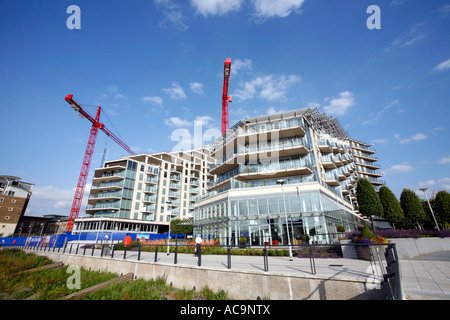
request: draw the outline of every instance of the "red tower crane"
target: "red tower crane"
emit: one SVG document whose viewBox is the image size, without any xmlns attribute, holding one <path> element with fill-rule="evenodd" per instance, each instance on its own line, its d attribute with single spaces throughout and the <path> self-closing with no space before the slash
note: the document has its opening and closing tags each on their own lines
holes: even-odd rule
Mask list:
<svg viewBox="0 0 450 320">
<path fill-rule="evenodd" d="M 225 60 L 224 65 L 224 78 L 223 85 L 222 106 L 222 134 L 224 134 L 229 128 L 229 118 L 228 103 L 233 101 L 232 100 L 232 96 L 228 96 L 228 92 L 229 80 L 231 69 L 231 58 L 230 60 L 229 58 Z"/>
<path fill-rule="evenodd" d="M 69 218 L 66 229 L 69 233 L 73 228 L 74 220 L 78 217 L 80 210 L 89 170 L 97 136 L 99 129 L 106 133 L 109 137 L 117 143 L 129 153 L 134 156 L 136 154 L 123 142 L 118 138 L 108 129 L 103 125 L 105 124 L 99 122 L 100 117 L 101 107 L 98 107 L 96 114 L 94 118 L 84 111 L 80 105 L 73 99 L 73 94 L 68 94 L 65 99 L 75 111 L 92 122 L 92 126 L 89 137 L 86 150 L 82 164 L 81 170 Z"/>
</svg>

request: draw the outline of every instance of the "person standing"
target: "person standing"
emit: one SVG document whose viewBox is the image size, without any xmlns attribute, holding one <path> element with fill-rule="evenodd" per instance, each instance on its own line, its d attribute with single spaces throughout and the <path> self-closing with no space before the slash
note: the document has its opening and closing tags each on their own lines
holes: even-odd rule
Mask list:
<svg viewBox="0 0 450 320">
<path fill-rule="evenodd" d="M 195 251 L 195 255 L 196 257 L 198 253 L 201 248 L 202 241 L 201 234 L 198 234 L 195 240 L 196 246 L 195 250 L 194 253 Z"/>
</svg>

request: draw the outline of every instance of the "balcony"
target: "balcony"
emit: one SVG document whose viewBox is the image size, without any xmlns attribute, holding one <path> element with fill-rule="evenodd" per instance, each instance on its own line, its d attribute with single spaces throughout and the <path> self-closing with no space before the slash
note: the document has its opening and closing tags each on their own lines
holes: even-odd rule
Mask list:
<svg viewBox="0 0 450 320">
<path fill-rule="evenodd" d="M 104 211 L 105 210 L 116 210 L 120 208 L 120 201 L 110 201 L 106 202 L 98 202 L 98 203 L 94 205 L 88 204 L 86 208 L 86 212 L 91 212 L 100 210 Z"/>
<path fill-rule="evenodd" d="M 219 175 L 236 167 L 238 163 L 250 162 L 250 160 L 269 159 L 291 156 L 302 154 L 304 155 L 309 153 L 307 146 L 307 141 L 302 137 L 297 136 L 293 137 L 270 141 L 262 140 L 257 143 L 251 144 L 241 145 L 232 152 L 228 153 L 211 168 L 211 173 Z"/>
<path fill-rule="evenodd" d="M 325 182 L 330 186 L 339 186 L 340 184 L 338 176 L 336 173 L 327 172 L 325 175 Z"/>
<path fill-rule="evenodd" d="M 100 176 L 98 177 L 94 176 L 93 180 L 93 184 L 94 183 L 98 181 L 102 181 L 108 182 L 106 181 L 123 180 L 125 177 L 125 170 L 121 170 L 123 171 L 105 172 Z"/>
<path fill-rule="evenodd" d="M 103 192 L 96 194 L 90 194 L 88 199 L 89 203 L 94 202 L 108 200 L 120 200 L 122 196 L 122 192 L 121 191 L 119 192 Z"/>
<path fill-rule="evenodd" d="M 321 157 L 322 165 L 325 169 L 333 169 L 337 168 L 337 166 L 335 162 L 334 157 L 331 155 L 326 155 L 328 156 L 323 156 Z"/>
<path fill-rule="evenodd" d="M 265 164 L 253 164 L 248 165 L 240 164 L 239 166 L 238 177 L 245 180 L 250 179 L 260 178 L 264 178 L 284 176 L 299 175 L 312 174 L 312 169 L 311 171 L 309 160 L 305 159 L 299 159 L 295 160 L 274 162 Z"/>
</svg>

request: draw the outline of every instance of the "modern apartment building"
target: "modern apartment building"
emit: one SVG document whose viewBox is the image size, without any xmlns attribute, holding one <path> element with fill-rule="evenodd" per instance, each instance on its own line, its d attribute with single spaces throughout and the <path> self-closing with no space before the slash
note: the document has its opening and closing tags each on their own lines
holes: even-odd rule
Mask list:
<svg viewBox="0 0 450 320">
<path fill-rule="evenodd" d="M 125 157 L 119 160 L 105 162 L 104 166 L 95 170 L 94 176 L 86 210 L 86 216 L 75 220 L 74 232 L 135 232 L 143 234 L 162 233 L 167 231 L 171 219 L 176 218 L 184 219 L 192 216 L 194 202 L 197 196 L 204 194 L 213 181 L 214 177 L 208 170 L 208 166 L 213 162 L 207 150 L 201 148 L 196 150 L 167 153 L 163 152 L 149 155 L 145 154 Z"/>
<path fill-rule="evenodd" d="M 303 234 L 308 235 L 313 242 L 324 243 L 338 238 L 337 225 L 343 225 L 346 231 L 355 230 L 362 225 L 363 220 L 354 209 L 357 208 L 355 193 L 355 184 L 359 176 L 371 176 L 373 184 L 380 185 L 373 155 L 373 150 L 368 149 L 368 145 L 350 138 L 340 125 L 337 119 L 321 114 L 315 109 L 308 108 L 242 120 L 237 123 L 209 146 L 215 162 L 209 171 L 216 176 L 215 183 L 209 188 L 209 192 L 196 203 L 194 214 L 194 234 L 200 233 L 205 237 L 220 238 L 222 243 L 238 244 L 239 238 L 245 237 L 249 244 L 258 245 L 276 242 L 280 244 L 297 243 Z"/>
<path fill-rule="evenodd" d="M 16 228 L 20 219 L 25 213 L 29 201 L 32 194 L 32 191 L 34 184 L 20 181 L 22 178 L 11 176 L 2 175 L 4 176 L 0 176 L 0 237 L 5 237 L 16 233 L 27 232 L 24 230 L 16 230 Z"/>
</svg>

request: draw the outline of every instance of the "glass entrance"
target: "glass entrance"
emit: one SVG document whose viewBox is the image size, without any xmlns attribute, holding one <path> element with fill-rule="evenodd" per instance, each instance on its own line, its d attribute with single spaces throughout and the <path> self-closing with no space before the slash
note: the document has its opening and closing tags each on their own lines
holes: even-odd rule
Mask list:
<svg viewBox="0 0 450 320">
<path fill-rule="evenodd" d="M 271 242 L 271 237 L 270 226 L 268 225 L 261 225 L 259 226 L 250 226 L 250 244 L 253 245 L 264 245 L 265 243 L 270 244 Z"/>
</svg>

